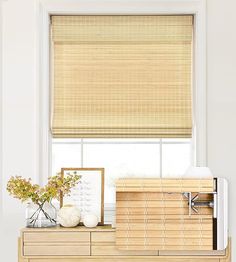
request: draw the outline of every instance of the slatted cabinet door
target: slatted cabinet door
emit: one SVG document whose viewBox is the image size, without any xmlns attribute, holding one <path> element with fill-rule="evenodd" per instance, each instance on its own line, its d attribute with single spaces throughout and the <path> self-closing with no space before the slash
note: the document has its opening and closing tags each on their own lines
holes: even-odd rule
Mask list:
<svg viewBox="0 0 236 262">
<path fill-rule="evenodd" d="M 214 186 L 213 180 L 165 179 L 122 179 L 117 181 L 116 206 L 116 245 L 118 249 L 123 250 L 213 250 L 213 232 L 212 209 L 207 207 L 201 207 L 198 214 L 189 215 L 188 199 L 182 194 L 185 192 L 194 192 L 193 196 L 198 192 L 207 192 L 201 195 L 199 200 L 211 200 L 212 195 L 207 193 L 213 192 Z"/>
</svg>

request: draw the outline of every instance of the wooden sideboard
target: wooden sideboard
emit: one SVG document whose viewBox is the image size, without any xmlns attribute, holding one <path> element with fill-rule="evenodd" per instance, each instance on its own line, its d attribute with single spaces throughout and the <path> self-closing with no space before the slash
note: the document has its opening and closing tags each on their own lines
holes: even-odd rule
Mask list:
<svg viewBox="0 0 236 262">
<path fill-rule="evenodd" d="M 230 243 L 227 250 L 221 251 L 163 251 L 159 250 L 147 251 L 134 251 L 118 250 L 116 247 L 116 243 L 115 230 L 109 226 L 102 226 L 90 229 L 80 226 L 82 227 L 70 228 L 64 228 L 60 227 L 52 228 L 36 229 L 26 228 L 21 230 L 21 236 L 19 239 L 19 262 L 83 262 L 87 261 L 92 262 L 98 261 L 103 262 L 110 262 L 115 260 L 116 262 L 127 261 L 134 261 L 143 262 L 148 261 L 177 262 L 201 262 L 205 261 L 214 262 L 230 262 Z"/>
</svg>

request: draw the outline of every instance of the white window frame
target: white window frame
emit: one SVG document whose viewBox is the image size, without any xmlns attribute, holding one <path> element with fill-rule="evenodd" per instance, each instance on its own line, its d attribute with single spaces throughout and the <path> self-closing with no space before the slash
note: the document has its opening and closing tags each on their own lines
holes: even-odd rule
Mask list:
<svg viewBox="0 0 236 262">
<path fill-rule="evenodd" d="M 84 151 L 84 147 L 88 145 L 120 145 L 146 145 L 144 144 L 154 145 L 158 146 L 159 152 L 158 156 L 157 161 L 159 161 L 159 177 L 161 178 L 164 176 L 163 171 L 163 145 L 181 145 L 186 144 L 192 146 L 191 142 L 183 141 L 178 141 L 178 139 L 169 141 L 166 139 L 159 138 L 157 139 L 143 139 L 139 138 L 138 140 L 132 139 L 126 139 L 122 141 L 120 140 L 112 139 L 106 140 L 108 139 L 97 140 L 85 139 L 81 138 L 79 139 L 70 139 L 70 141 L 66 141 L 66 139 L 59 139 L 57 142 L 57 139 L 53 139 L 50 141 L 52 141 L 51 145 L 62 144 L 67 144 L 80 145 L 80 164 L 81 165 L 77 166 L 82 168 L 87 166 L 84 166 L 84 160 L 86 156 L 85 152 Z M 191 152 L 190 159 L 191 163 L 189 164 L 194 164 L 193 159 L 193 152 Z M 51 165 L 50 175 L 51 174 L 53 169 Z"/>
<path fill-rule="evenodd" d="M 206 134 L 207 130 L 206 119 L 207 118 L 206 111 L 206 0 L 116 0 L 112 1 L 108 0 L 60 0 L 56 1 L 46 0 L 42 0 L 38 2 L 38 24 L 39 28 L 37 37 L 39 50 L 38 55 L 38 65 L 39 69 L 38 82 L 38 92 L 39 96 L 38 113 L 38 126 L 40 127 L 38 145 L 39 159 L 38 163 L 39 177 L 39 183 L 44 183 L 50 174 L 51 166 L 51 145 L 50 122 L 50 110 L 49 106 L 50 102 L 50 61 L 49 56 L 50 52 L 49 48 L 50 44 L 49 40 L 50 32 L 50 15 L 103 15 L 107 14 L 122 15 L 134 14 L 139 15 L 168 15 L 189 14 L 194 15 L 194 40 L 193 90 L 193 116 L 194 121 L 193 136 L 193 143 L 192 148 L 195 152 L 194 163 L 198 166 L 207 166 L 207 147 Z"/>
<path fill-rule="evenodd" d="M 3 134 L 2 130 L 3 128 L 3 121 L 2 117 L 3 109 L 2 87 L 2 48 L 2 9 L 2 0 L 0 0 L 0 173 L 3 174 L 3 142 L 2 138 Z M 3 202 L 3 191 L 4 190 L 0 189 L 0 201 Z M 3 205 L 0 205 L 0 219 L 2 218 L 3 210 Z M 0 179 L 0 184 L 3 185 L 3 177 L 1 174 Z"/>
</svg>

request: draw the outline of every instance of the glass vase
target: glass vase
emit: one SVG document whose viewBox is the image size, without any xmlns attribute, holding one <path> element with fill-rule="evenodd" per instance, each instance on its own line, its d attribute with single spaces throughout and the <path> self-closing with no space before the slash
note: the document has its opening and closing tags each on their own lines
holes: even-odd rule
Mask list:
<svg viewBox="0 0 236 262">
<path fill-rule="evenodd" d="M 37 228 L 44 227 L 53 227 L 57 225 L 56 219 L 57 217 L 57 213 L 56 209 L 52 204 L 51 202 L 45 202 L 41 204 L 28 203 L 26 209 L 26 226 L 29 227 L 33 227 Z"/>
</svg>

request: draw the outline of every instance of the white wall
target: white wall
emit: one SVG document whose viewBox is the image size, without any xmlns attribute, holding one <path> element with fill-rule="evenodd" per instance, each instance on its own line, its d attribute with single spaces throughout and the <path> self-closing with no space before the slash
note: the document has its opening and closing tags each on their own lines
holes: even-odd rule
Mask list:
<svg viewBox="0 0 236 262">
<path fill-rule="evenodd" d="M 36 46 L 36 18 L 35 1 L 26 0 L 14 1 L 9 0 L 2 3 L 2 77 L 2 130 L 2 166 L 3 186 L 1 187 L 3 195 L 1 203 L 2 207 L 2 219 L 3 231 L 1 235 L 3 242 L 1 246 L 1 255 L 0 261 L 6 261 L 13 262 L 17 261 L 16 256 L 17 251 L 16 247 L 17 243 L 17 237 L 19 234 L 19 228 L 24 225 L 24 208 L 19 201 L 9 197 L 5 190 L 7 180 L 13 175 L 20 175 L 35 178 L 37 173 L 36 169 L 37 165 L 37 115 L 36 107 L 37 103 L 36 88 Z"/>
<path fill-rule="evenodd" d="M 235 14 L 236 4 L 236 0 L 229 0 L 225 1 L 219 0 L 207 0 L 207 64 L 208 112 L 208 165 L 216 176 L 222 176 L 228 178 L 230 192 L 229 196 L 230 220 L 230 233 L 233 239 L 233 248 L 235 253 L 236 251 L 236 226 L 235 228 L 236 214 L 235 204 L 236 196 L 236 192 L 235 188 L 236 184 L 236 35 L 235 31 L 236 25 L 236 18 Z M 233 258 L 236 260 L 236 252 Z"/>
<path fill-rule="evenodd" d="M 24 226 L 24 208 L 18 201 L 9 197 L 5 190 L 6 183 L 10 176 L 16 174 L 33 178 L 36 182 L 38 178 L 38 114 L 37 53 L 38 44 L 37 35 L 38 4 L 36 0 L 7 0 L 2 3 L 3 14 L 2 19 L 2 37 L 3 41 L 2 66 L 2 126 L 2 172 L 1 177 L 3 181 L 1 202 L 2 207 L 1 222 L 2 229 L 1 236 L 3 241 L 0 255 L 3 261 L 16 262 L 17 247 L 17 238 L 20 228 Z M 236 191 L 232 189 L 236 184 L 235 168 L 236 156 L 236 49 L 236 36 L 235 32 L 236 22 L 235 10 L 236 6 L 235 0 L 207 0 L 207 29 L 208 33 L 207 46 L 207 56 L 208 64 L 207 68 L 208 98 L 208 163 L 215 175 L 227 177 L 230 183 L 230 199 L 236 199 Z M 236 229 L 232 224 L 236 219 L 236 213 L 235 209 L 230 211 L 230 226 L 231 234 L 235 239 Z M 230 209 L 234 207 L 233 201 L 230 201 Z M 236 245 L 233 243 L 235 249 Z"/>
</svg>

